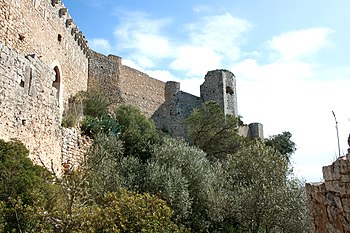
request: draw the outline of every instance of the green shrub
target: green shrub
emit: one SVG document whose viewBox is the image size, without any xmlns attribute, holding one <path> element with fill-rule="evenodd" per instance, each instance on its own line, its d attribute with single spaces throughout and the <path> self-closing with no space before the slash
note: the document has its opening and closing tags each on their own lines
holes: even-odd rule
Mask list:
<svg viewBox="0 0 350 233">
<path fill-rule="evenodd" d="M 152 153 L 152 149 L 153 145 L 157 143 L 160 139 L 154 123 L 140 112 L 140 110 L 130 105 L 122 105 L 116 110 L 115 115 L 117 120 L 121 126 L 120 135 L 119 134 L 120 139 L 124 142 L 124 155 L 126 156 L 137 157 L 144 162 L 151 157 Z"/>
<path fill-rule="evenodd" d="M 195 231 L 207 231 L 211 224 L 220 218 L 220 199 L 223 195 L 215 189 L 217 180 L 215 173 L 210 162 L 203 151 L 190 145 L 182 140 L 169 137 L 166 137 L 162 144 L 154 146 L 153 156 L 148 163 L 146 179 L 146 189 L 145 191 L 159 195 L 175 210 L 175 214 L 181 221 L 189 224 Z"/>
<path fill-rule="evenodd" d="M 83 92 L 79 92 L 77 96 L 77 98 L 81 100 L 83 105 L 83 113 L 85 116 L 89 116 L 97 118 L 108 116 L 110 103 L 108 99 L 105 95 L 100 92 L 96 90 L 89 90 L 91 91 Z"/>
<path fill-rule="evenodd" d="M 42 230 L 45 224 L 41 222 L 46 217 L 44 213 L 46 209 L 50 208 L 54 203 L 54 197 L 52 186 L 52 176 L 47 170 L 40 166 L 34 165 L 28 157 L 28 151 L 22 143 L 17 140 L 12 140 L 6 143 L 4 140 L 0 140 L 0 200 L 1 206 L 0 227 L 3 227 L 5 232 L 21 232 L 37 232 Z"/>
<path fill-rule="evenodd" d="M 78 117 L 75 113 L 71 112 L 69 112 L 65 115 L 63 115 L 62 120 L 62 126 L 66 128 L 75 127 L 77 125 L 78 121 Z"/>
<path fill-rule="evenodd" d="M 178 228 L 171 220 L 172 214 L 172 210 L 168 207 L 164 201 L 157 197 L 147 194 L 140 194 L 128 191 L 124 189 L 118 189 L 116 192 L 106 193 L 101 202 L 98 204 L 93 203 L 88 205 L 73 205 L 72 214 L 68 215 L 63 209 L 57 215 L 58 219 L 60 219 L 56 232 L 73 232 L 77 233 L 92 232 L 151 232 L 157 233 L 170 232 L 179 232 Z"/>
<path fill-rule="evenodd" d="M 104 134 L 108 135 L 117 136 L 119 133 L 121 128 L 119 124 L 115 118 L 111 116 L 107 116 L 100 118 L 92 117 L 87 115 L 81 125 L 81 129 L 83 133 L 89 136 L 94 137 L 99 134 Z"/>
</svg>

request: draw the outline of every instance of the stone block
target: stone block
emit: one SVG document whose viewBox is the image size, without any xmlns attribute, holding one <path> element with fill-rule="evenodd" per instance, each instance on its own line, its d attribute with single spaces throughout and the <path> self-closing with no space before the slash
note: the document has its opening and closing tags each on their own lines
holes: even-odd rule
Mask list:
<svg viewBox="0 0 350 233">
<path fill-rule="evenodd" d="M 350 182 L 350 174 L 341 174 L 340 177 L 340 181 L 346 183 Z"/>
<path fill-rule="evenodd" d="M 350 183 L 341 183 L 342 186 L 340 188 L 340 192 L 339 192 L 342 197 L 346 197 L 350 196 Z"/>
<path fill-rule="evenodd" d="M 346 212 L 349 217 L 349 222 L 350 220 L 350 197 L 348 198 L 342 198 L 342 204 L 344 212 Z"/>
<path fill-rule="evenodd" d="M 340 210 L 342 213 L 343 211 L 343 206 L 342 201 L 340 197 L 341 196 L 334 195 L 333 199 L 335 204 L 336 204 L 336 208 Z"/>
<path fill-rule="evenodd" d="M 339 193 L 341 192 L 341 187 L 339 187 L 339 181 L 326 181 L 325 184 L 326 190 L 330 192 L 334 192 Z"/>
<path fill-rule="evenodd" d="M 322 167 L 323 177 L 325 181 L 332 181 L 334 180 L 333 175 L 333 171 L 332 166 L 324 166 Z"/>
<path fill-rule="evenodd" d="M 350 165 L 349 160 L 345 159 L 345 156 L 344 159 L 338 159 L 336 162 L 340 170 L 340 173 L 343 174 L 349 174 L 350 176 Z"/>
</svg>

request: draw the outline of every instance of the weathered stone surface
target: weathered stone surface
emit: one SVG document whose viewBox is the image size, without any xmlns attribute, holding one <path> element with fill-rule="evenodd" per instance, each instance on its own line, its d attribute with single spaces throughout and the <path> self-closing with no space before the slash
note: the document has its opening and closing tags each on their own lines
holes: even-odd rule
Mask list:
<svg viewBox="0 0 350 233">
<path fill-rule="evenodd" d="M 121 103 L 126 103 L 139 107 L 144 114 L 154 120 L 158 128 L 167 131 L 175 136 L 185 136 L 184 121 L 191 112 L 205 101 L 214 100 L 218 102 L 226 114 L 231 114 L 238 116 L 237 105 L 236 80 L 234 74 L 227 70 L 216 70 L 208 72 L 201 87 L 201 96 L 199 97 L 181 91 L 179 83 L 173 82 L 164 83 L 130 67 L 122 65 L 121 58 L 113 55 L 105 56 L 90 50 L 83 34 L 76 25 L 62 2 L 58 0 L 17 0 L 13 1 L 5 0 L 0 3 L 0 138 L 7 140 L 11 138 L 17 138 L 24 142 L 29 149 L 31 158 L 38 163 L 42 163 L 49 168 L 52 162 L 54 171 L 60 172 L 62 165 L 71 167 L 79 163 L 80 159 L 87 147 L 91 145 L 90 139 L 82 138 L 79 132 L 72 129 L 62 129 L 61 124 L 62 115 L 68 104 L 68 99 L 80 91 L 85 91 L 89 89 L 97 89 L 107 94 L 114 107 Z M 240 129 L 242 135 L 263 137 L 262 124 L 255 123 Z M 341 165 L 340 170 L 342 174 L 345 167 Z"/>
<path fill-rule="evenodd" d="M 81 90 L 86 90 L 87 86 L 88 72 L 88 62 L 87 53 L 84 52 L 71 34 L 71 26 L 66 27 L 66 21 L 72 18 L 67 12 L 60 17 L 60 11 L 65 8 L 61 0 L 52 7 L 51 0 L 32 1 L 34 0 L 22 0 L 20 1 L 3 1 L 0 5 L 0 22 L 4 25 L 0 25 L 0 40 L 2 44 L 22 54 L 33 54 L 41 60 L 45 64 L 52 69 L 57 65 L 60 69 L 63 93 L 62 104 L 71 96 Z"/>
<path fill-rule="evenodd" d="M 311 222 L 311 226 L 312 232 L 350 232 L 350 182 L 349 184 L 350 176 L 350 161 L 344 156 L 337 160 L 331 165 L 323 167 L 323 171 L 324 183 L 320 184 L 306 184 L 306 188 L 308 201 L 308 205 L 310 212 L 312 221 Z"/>
<path fill-rule="evenodd" d="M 59 169 L 61 150 L 61 132 L 60 123 L 61 117 L 60 110 L 56 96 L 57 91 L 52 85 L 52 80 L 55 75 L 53 70 L 36 57 L 35 58 L 29 57 L 27 59 L 22 55 L 14 50 L 3 46 L 0 50 L 1 57 L 0 62 L 0 100 L 0 138 L 7 140 L 14 138 L 20 139 L 29 149 L 31 158 L 39 164 L 41 159 L 47 167 L 51 167 L 51 160 L 58 172 Z"/>
<path fill-rule="evenodd" d="M 194 109 L 200 107 L 204 101 L 213 100 L 217 101 L 226 114 L 238 115 L 237 110 L 237 102 L 236 83 L 234 75 L 229 70 L 219 70 L 209 71 L 205 77 L 205 81 L 201 86 L 201 97 L 195 96 L 180 90 L 180 83 L 170 81 L 166 83 L 152 78 L 141 72 L 126 66 L 122 65 L 122 58 L 113 55 L 105 56 L 95 52 L 91 52 L 89 63 L 89 71 L 88 88 L 100 90 L 107 95 L 112 103 L 116 106 L 121 103 L 127 103 L 139 107 L 142 112 L 147 116 L 152 118 L 156 124 L 157 128 L 165 131 L 174 136 L 184 137 L 186 133 L 184 122 Z M 254 123 L 247 126 L 247 130 L 241 129 L 242 136 L 255 137 L 263 137 L 263 129 L 262 124 Z"/>
</svg>

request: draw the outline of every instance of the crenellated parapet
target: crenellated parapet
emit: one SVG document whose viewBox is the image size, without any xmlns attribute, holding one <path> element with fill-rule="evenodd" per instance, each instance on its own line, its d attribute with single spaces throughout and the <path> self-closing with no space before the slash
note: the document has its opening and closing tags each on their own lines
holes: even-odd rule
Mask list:
<svg viewBox="0 0 350 233">
<path fill-rule="evenodd" d="M 75 24 L 73 18 L 69 15 L 68 10 L 64 5 L 62 1 L 58 0 L 48 0 L 51 2 L 51 6 L 54 7 L 56 13 L 58 14 L 59 18 L 63 19 L 64 24 L 63 25 L 66 29 L 74 38 L 78 45 L 86 56 L 88 57 L 89 53 L 89 51 L 88 42 L 83 34 L 83 32 L 79 30 L 78 26 Z"/>
<path fill-rule="evenodd" d="M 0 6 L 0 42 L 6 46 L 23 54 L 33 54 L 49 67 L 56 70 L 60 75 L 59 86 L 63 90 L 61 98 L 62 106 L 67 102 L 69 97 L 74 95 L 79 91 L 87 89 L 88 69 L 88 59 L 90 52 L 87 40 L 70 15 L 68 10 L 60 0 L 18 0 L 14 1 L 4 1 Z"/>
</svg>

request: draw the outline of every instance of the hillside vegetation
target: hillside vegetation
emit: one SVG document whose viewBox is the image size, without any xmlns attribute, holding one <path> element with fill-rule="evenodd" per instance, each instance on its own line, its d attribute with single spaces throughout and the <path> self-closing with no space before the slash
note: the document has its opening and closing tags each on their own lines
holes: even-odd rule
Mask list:
<svg viewBox="0 0 350 233">
<path fill-rule="evenodd" d="M 124 105 L 114 110 L 109 108 L 108 100 L 98 92 L 81 93 L 75 97 L 64 117 L 62 125 L 80 127 L 83 133 L 93 138 L 94 142 L 79 168 L 65 173 L 59 177 L 40 166 L 34 165 L 28 158 L 28 151 L 21 142 L 14 140 L 7 142 L 0 140 L 0 232 L 7 232 L 253 232 L 307 232 L 307 213 L 303 183 L 294 177 L 289 159 L 295 149 L 295 145 L 290 139 L 292 134 L 285 132 L 267 140 L 243 138 L 237 134 L 241 120 L 231 116 L 225 116 L 215 102 L 208 102 L 194 112 L 186 121 L 188 139 L 173 138 L 166 134 L 157 130 L 153 122 L 145 117 L 135 107 Z"/>
</svg>

